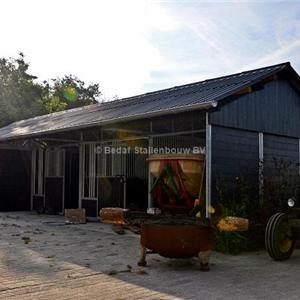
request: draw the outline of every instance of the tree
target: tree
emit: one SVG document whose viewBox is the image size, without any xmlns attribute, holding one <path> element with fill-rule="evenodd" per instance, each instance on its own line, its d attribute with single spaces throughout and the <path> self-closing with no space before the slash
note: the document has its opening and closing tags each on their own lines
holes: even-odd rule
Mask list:
<svg viewBox="0 0 300 300">
<path fill-rule="evenodd" d="M 42 96 L 44 89 L 41 85 L 35 82 L 36 77 L 28 73 L 29 65 L 24 60 L 24 55 L 20 52 L 18 59 L 12 59 L 0 58 L 0 125 L 1 127 L 16 120 L 32 117 L 46 112 L 41 102 L 38 101 Z"/>
<path fill-rule="evenodd" d="M 20 53 L 18 58 L 0 58 L 0 127 L 4 126 L 14 121 L 63 110 L 76 107 L 97 103 L 101 94 L 98 84 L 93 84 L 87 85 L 80 79 L 73 75 L 67 75 L 61 78 L 51 79 L 50 81 L 38 82 L 37 77 L 28 73 L 29 64 L 25 61 L 23 53 Z"/>
<path fill-rule="evenodd" d="M 101 94 L 99 88 L 99 84 L 93 84 L 87 85 L 81 80 L 77 77 L 73 75 L 67 75 L 62 78 L 53 79 L 48 82 L 44 81 L 44 88 L 48 91 L 47 96 L 43 98 L 45 107 L 48 112 L 60 111 L 61 110 L 73 108 L 97 103 Z"/>
</svg>

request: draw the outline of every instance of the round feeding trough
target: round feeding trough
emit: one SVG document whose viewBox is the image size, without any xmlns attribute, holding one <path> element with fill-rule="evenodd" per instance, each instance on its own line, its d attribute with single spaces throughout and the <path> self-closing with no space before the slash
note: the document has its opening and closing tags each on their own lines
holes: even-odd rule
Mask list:
<svg viewBox="0 0 300 300">
<path fill-rule="evenodd" d="M 156 253 L 164 257 L 171 258 L 189 258 L 198 256 L 200 260 L 201 270 L 205 271 L 209 271 L 208 261 L 209 263 L 209 255 L 213 247 L 214 233 L 213 229 L 209 226 L 192 224 L 141 224 L 141 256 L 138 265 L 141 266 L 146 266 L 146 254 L 152 253 Z M 148 248 L 151 251 L 147 251 Z"/>
</svg>

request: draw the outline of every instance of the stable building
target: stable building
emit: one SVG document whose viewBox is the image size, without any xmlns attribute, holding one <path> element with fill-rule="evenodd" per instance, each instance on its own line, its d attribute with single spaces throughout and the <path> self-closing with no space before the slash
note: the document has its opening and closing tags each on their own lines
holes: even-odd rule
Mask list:
<svg viewBox="0 0 300 300">
<path fill-rule="evenodd" d="M 147 159 L 151 153 L 169 153 L 173 151 L 188 151 L 206 154 L 206 181 L 205 196 L 208 204 L 217 202 L 216 182 L 221 174 L 228 186 L 237 176 L 242 176 L 252 181 L 257 187 L 257 193 L 262 191 L 265 178 L 275 176 L 274 158 L 292 162 L 289 166 L 291 173 L 299 175 L 300 131 L 300 77 L 288 62 L 272 66 L 184 85 L 109 102 L 82 107 L 15 122 L 0 129 L 0 210 L 45 210 L 51 213 L 61 213 L 66 208 L 85 208 L 88 216 L 96 217 L 100 208 L 107 206 L 117 206 L 143 210 L 152 206 L 150 190 L 152 183 L 149 175 Z"/>
</svg>

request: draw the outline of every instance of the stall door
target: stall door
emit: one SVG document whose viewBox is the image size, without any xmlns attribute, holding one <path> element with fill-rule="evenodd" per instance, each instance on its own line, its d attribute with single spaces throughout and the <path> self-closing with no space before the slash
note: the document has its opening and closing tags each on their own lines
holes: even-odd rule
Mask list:
<svg viewBox="0 0 300 300">
<path fill-rule="evenodd" d="M 61 213 L 63 210 L 63 177 L 46 177 L 45 180 L 45 209 L 47 213 L 52 214 Z"/>
<path fill-rule="evenodd" d="M 64 210 L 64 154 L 64 150 L 59 148 L 46 149 L 46 159 L 45 182 L 45 211 L 51 214 L 62 213 Z"/>
</svg>

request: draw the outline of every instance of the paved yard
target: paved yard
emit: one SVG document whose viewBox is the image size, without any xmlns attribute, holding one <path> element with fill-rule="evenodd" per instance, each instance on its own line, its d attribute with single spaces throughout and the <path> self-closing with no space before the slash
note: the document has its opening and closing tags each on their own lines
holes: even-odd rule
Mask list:
<svg viewBox="0 0 300 300">
<path fill-rule="evenodd" d="M 97 223 L 90 223 L 83 225 L 63 225 L 64 219 L 58 216 L 39 216 L 33 213 L 0 213 L 0 299 L 7 299 L 120 299 L 263 299 L 299 299 L 300 291 L 300 250 L 296 251 L 291 260 L 278 263 L 272 262 L 264 251 L 236 256 L 222 255 L 214 252 L 211 259 L 211 272 L 205 273 L 198 271 L 199 264 L 197 259 L 185 260 L 169 260 L 153 254 L 148 259 L 149 266 L 145 268 L 137 267 L 139 236 L 129 232 L 124 235 L 118 235 L 112 231 L 110 226 Z"/>
</svg>

